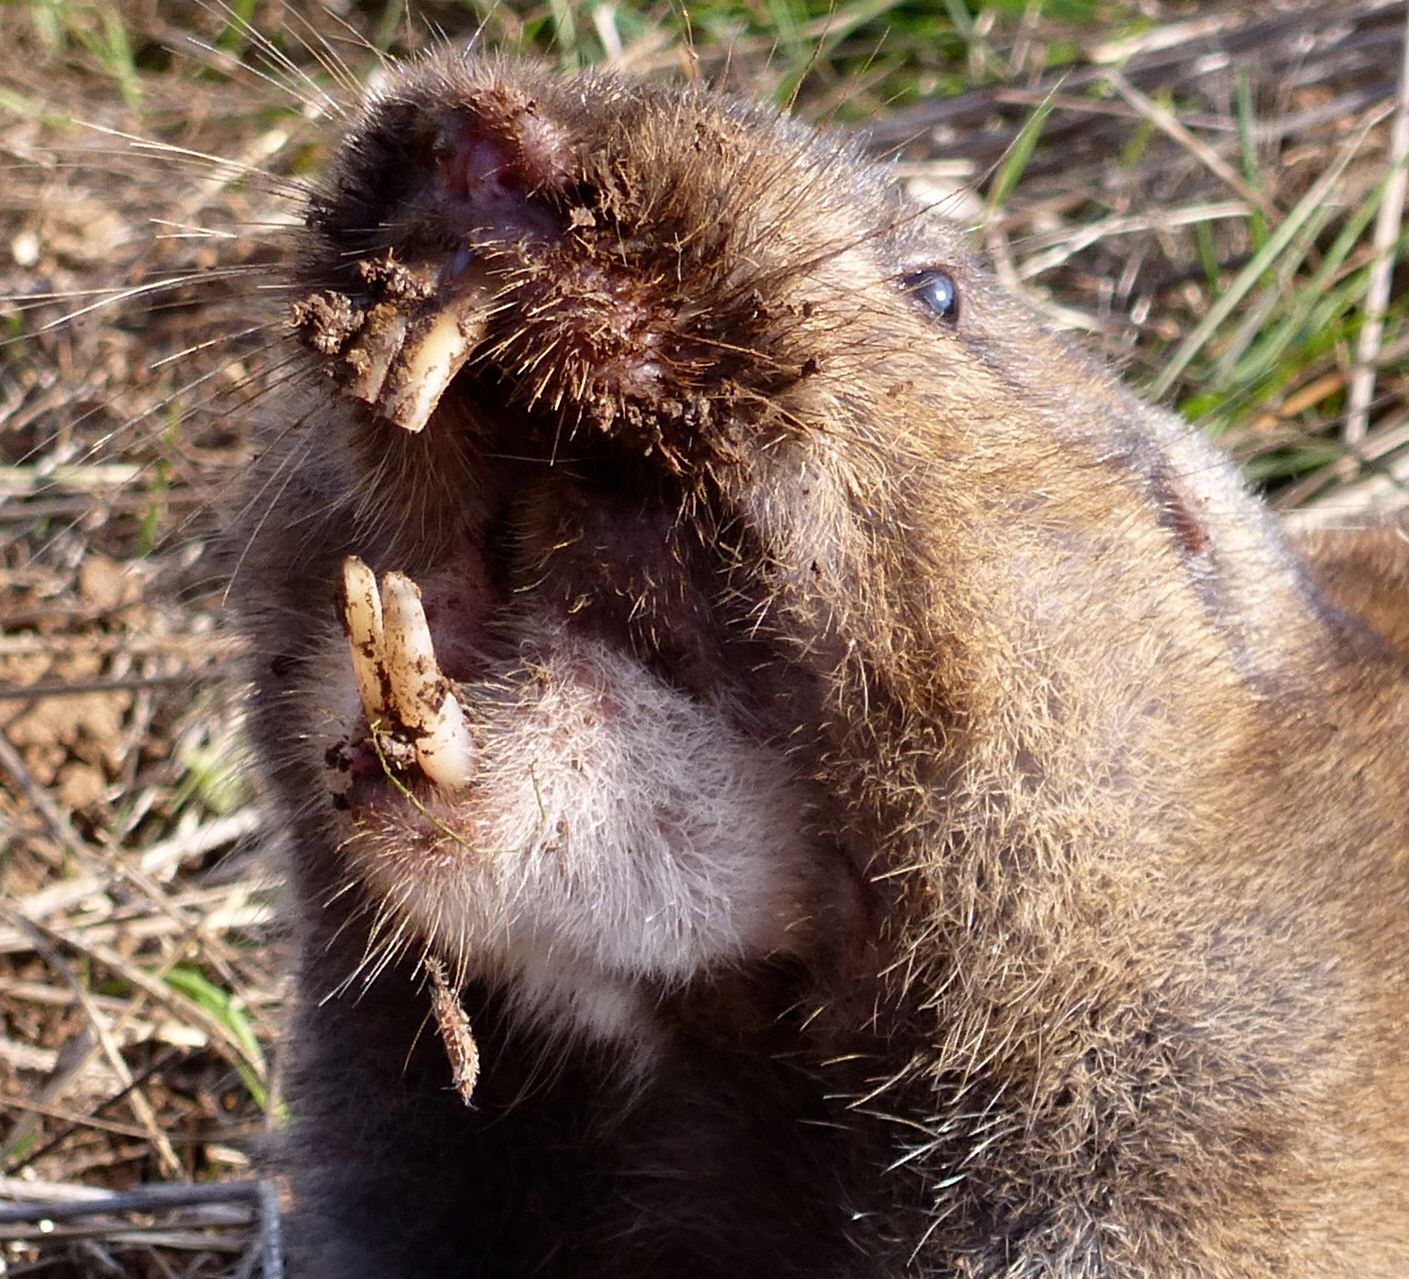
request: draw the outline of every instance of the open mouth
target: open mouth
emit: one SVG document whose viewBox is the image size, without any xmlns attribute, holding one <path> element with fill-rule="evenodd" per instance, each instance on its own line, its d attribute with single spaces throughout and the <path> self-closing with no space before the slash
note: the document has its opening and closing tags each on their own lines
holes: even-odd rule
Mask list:
<svg viewBox="0 0 1409 1279">
<path fill-rule="evenodd" d="M 444 381 L 438 397 L 421 390 L 412 417 L 394 421 L 387 447 L 416 433 L 441 438 L 471 416 L 480 432 L 464 499 L 469 514 L 429 551 L 406 559 L 374 541 L 365 551 L 355 543 L 342 561 L 336 599 L 361 714 L 325 758 L 337 806 L 344 810 L 395 805 L 428 789 L 446 795 L 475 785 L 495 720 L 536 701 L 545 682 L 570 685 L 603 723 L 619 700 L 609 685 L 626 678 L 621 663 L 674 699 L 715 702 L 731 639 L 718 602 L 731 588 L 719 545 L 698 526 L 709 499 L 696 492 L 690 499 L 696 522 L 681 518 L 686 489 L 666 468 L 655 468 L 589 429 L 562 430 L 550 414 L 503 405 L 493 376 L 462 367 L 474 351 L 444 357 L 446 323 L 400 327 L 379 385 L 362 379 L 345 389 L 347 397 L 387 406 L 383 419 L 412 412 L 409 398 L 390 388 L 401 370 L 435 368 Z M 612 655 L 610 677 L 584 651 Z M 416 476 L 398 480 L 414 496 Z"/>
<path fill-rule="evenodd" d="M 492 473 L 497 495 L 489 513 L 412 569 L 384 549 L 375 552 L 380 573 L 355 553 L 343 558 L 336 598 L 360 714 L 325 758 L 338 808 L 380 807 L 428 787 L 445 796 L 475 785 L 503 721 L 540 703 L 548 686 L 584 703 L 592 730 L 612 725 L 621 696 L 611 686 L 624 680 L 648 682 L 662 697 L 694 704 L 716 702 L 724 655 L 715 651 L 726 629 L 716 616 L 716 595 L 725 585 L 716 554 L 673 509 L 638 491 L 627 480 L 618 485 L 591 474 L 593 469 L 524 458 Z M 573 731 L 538 740 L 525 762 L 575 749 Z"/>
<path fill-rule="evenodd" d="M 477 700 L 490 684 L 524 684 L 532 666 L 555 666 L 542 638 L 551 632 L 613 647 L 687 698 L 707 694 L 723 662 L 709 652 L 720 631 L 713 614 L 728 571 L 719 547 L 680 516 L 712 506 L 698 464 L 705 435 L 690 424 L 708 413 L 707 394 L 692 395 L 700 345 L 685 336 L 680 304 L 660 300 L 660 265 L 632 259 L 620 227 L 606 225 L 612 199 L 585 179 L 564 136 L 526 103 L 498 110 L 488 92 L 475 110 L 438 108 L 413 131 L 423 152 L 411 188 L 374 218 L 390 232 L 372 245 L 341 228 L 332 287 L 312 290 L 293 308 L 294 327 L 378 450 L 394 477 L 409 504 L 439 487 L 456 533 L 417 568 L 357 545 L 342 565 L 339 604 L 364 724 L 327 755 L 340 808 L 372 802 L 386 792 L 381 779 L 454 791 L 475 781 L 479 746 L 459 696 Z M 530 632 L 538 649 L 527 665 L 512 649 Z M 460 468 L 458 481 L 435 473 Z M 661 390 L 667 362 L 672 390 Z"/>
<path fill-rule="evenodd" d="M 779 361 L 749 361 L 747 320 L 704 305 L 686 270 L 694 254 L 711 271 L 718 256 L 701 236 L 673 238 L 657 200 L 641 223 L 629 174 L 590 157 L 532 105 L 493 83 L 460 102 L 396 103 L 355 147 L 386 160 L 374 173 L 345 175 L 343 185 L 377 199 L 332 201 L 311 223 L 330 250 L 293 316 L 298 337 L 326 373 L 358 471 L 393 486 L 403 542 L 384 525 L 342 541 L 338 603 L 347 648 L 315 669 L 314 712 L 334 725 L 321 760 L 339 819 L 339 861 L 374 901 L 373 948 L 413 937 L 457 976 L 476 973 L 506 982 L 526 1006 L 598 1036 L 634 1035 L 643 999 L 704 974 L 779 955 L 797 956 L 858 925 L 856 876 L 818 839 L 798 722 L 816 719 L 816 689 L 778 657 L 764 598 L 729 491 L 767 435 L 757 429 L 771 397 L 739 370 L 759 365 L 761 379 L 788 375 Z M 759 303 L 725 292 L 752 316 Z"/>
</svg>

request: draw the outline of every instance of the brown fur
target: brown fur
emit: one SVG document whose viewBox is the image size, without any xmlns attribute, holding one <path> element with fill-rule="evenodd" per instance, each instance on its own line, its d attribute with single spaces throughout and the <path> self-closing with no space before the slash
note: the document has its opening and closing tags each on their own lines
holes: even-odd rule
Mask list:
<svg viewBox="0 0 1409 1279">
<path fill-rule="evenodd" d="M 298 1274 L 1132 1276 L 1391 1278 L 1409 1273 L 1409 926 L 1406 547 L 1388 532 L 1368 551 L 1324 537 L 1310 568 L 1207 447 L 1041 326 L 983 273 L 955 227 L 896 198 L 887 177 L 833 141 L 710 94 L 592 78 L 579 82 L 449 56 L 401 75 L 370 109 L 314 212 L 306 290 L 355 298 L 352 263 L 392 247 L 406 261 L 453 252 L 429 157 L 459 111 L 506 153 L 525 202 L 581 228 L 526 247 L 511 235 L 476 249 L 499 273 L 502 306 L 470 388 L 454 387 L 422 436 L 410 437 L 339 396 L 335 360 L 276 405 L 241 581 L 252 632 L 269 659 L 257 711 L 295 839 L 305 963 L 294 1156 Z M 474 1110 L 447 1103 L 448 1067 L 415 1033 L 428 1005 L 401 950 L 380 941 L 355 856 L 331 823 L 309 691 L 323 686 L 336 566 L 344 554 L 430 575 L 469 538 L 513 587 L 494 618 L 516 644 L 533 643 L 534 608 L 562 609 L 772 750 L 809 797 L 803 823 L 818 866 L 804 941 L 647 994 L 661 1045 L 653 1066 L 623 1092 L 611 1053 L 519 1026 L 495 979 L 456 954 L 485 1072 Z M 931 266 L 958 282 L 958 322 L 928 313 L 902 281 Z M 662 515 L 660 539 L 624 558 L 615 502 Z M 407 892 L 423 891 L 414 844 L 384 833 L 380 855 Z M 388 959 L 361 997 L 319 1003 L 370 951 Z M 513 147 L 546 120 L 559 134 Z"/>
</svg>

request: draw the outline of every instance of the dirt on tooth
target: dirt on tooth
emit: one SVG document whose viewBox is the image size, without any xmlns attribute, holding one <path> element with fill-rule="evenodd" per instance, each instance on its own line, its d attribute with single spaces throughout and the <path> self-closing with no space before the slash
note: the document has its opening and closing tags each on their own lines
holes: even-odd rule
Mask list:
<svg viewBox="0 0 1409 1279">
<path fill-rule="evenodd" d="M 375 576 L 370 568 L 356 556 L 349 556 L 343 562 L 343 574 L 340 596 L 340 613 L 347 636 L 361 705 L 369 723 L 385 715 L 386 707 L 383 692 L 383 672 L 386 665 L 381 600 Z"/>
<path fill-rule="evenodd" d="M 401 349 L 409 322 L 408 317 L 398 312 L 389 304 L 380 304 L 371 310 L 364 334 L 345 354 L 344 360 L 350 372 L 344 391 L 351 397 L 375 406 L 383 392 L 391 368 Z"/>
<path fill-rule="evenodd" d="M 473 741 L 461 709 L 437 664 L 418 586 L 402 573 L 388 572 L 381 581 L 384 616 L 385 668 L 393 718 L 412 732 L 417 761 L 428 779 L 443 787 L 465 786 L 473 777 Z"/>
<path fill-rule="evenodd" d="M 423 429 L 445 390 L 483 336 L 483 312 L 465 318 L 456 310 L 446 310 L 426 317 L 414 325 L 387 372 L 377 409 L 385 418 L 411 433 L 418 433 Z"/>
</svg>

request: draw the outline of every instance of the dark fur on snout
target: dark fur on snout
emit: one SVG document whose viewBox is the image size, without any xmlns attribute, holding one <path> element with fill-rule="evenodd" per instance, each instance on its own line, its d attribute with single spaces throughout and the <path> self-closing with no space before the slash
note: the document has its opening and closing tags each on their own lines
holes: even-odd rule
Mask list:
<svg viewBox="0 0 1409 1279">
<path fill-rule="evenodd" d="M 556 81 L 534 68 L 446 56 L 400 71 L 365 110 L 313 209 L 299 286 L 361 303 L 354 263 L 387 251 L 412 263 L 445 261 L 465 233 L 433 176 L 491 152 L 513 212 L 475 241 L 499 299 L 483 345 L 421 435 L 409 436 L 340 396 L 337 363 L 308 356 L 309 377 L 276 404 L 243 573 L 244 616 L 264 657 L 255 717 L 291 829 L 303 964 L 292 1092 L 296 1276 L 697 1276 L 1285 1279 L 1409 1274 L 1409 1060 L 1406 1056 L 1409 742 L 1403 542 L 1324 539 L 1307 561 L 1204 445 L 1040 326 L 982 272 L 954 226 L 899 199 L 887 177 L 829 138 L 712 94 L 595 76 Z M 656 1047 L 638 1071 L 614 1049 L 523 1022 L 493 973 L 463 972 L 484 1075 L 468 1109 L 453 1092 L 414 961 L 334 830 L 307 692 L 321 677 L 342 556 L 427 575 L 466 543 L 497 587 L 494 643 L 529 644 L 538 605 L 627 652 L 683 700 L 712 705 L 778 760 L 796 786 L 809 863 L 807 922 L 777 951 L 642 990 Z M 958 317 L 936 315 L 905 281 L 942 269 L 958 286 Z"/>
</svg>

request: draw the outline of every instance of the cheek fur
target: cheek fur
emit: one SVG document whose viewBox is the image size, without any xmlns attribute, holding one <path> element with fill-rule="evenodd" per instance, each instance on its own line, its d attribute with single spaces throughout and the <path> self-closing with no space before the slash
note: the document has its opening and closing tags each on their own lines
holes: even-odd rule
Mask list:
<svg viewBox="0 0 1409 1279">
<path fill-rule="evenodd" d="M 820 860 L 804 829 L 806 797 L 777 752 L 741 736 L 719 711 L 673 690 L 625 655 L 593 640 L 563 636 L 538 648 L 532 661 L 494 681 L 458 688 L 479 751 L 476 778 L 459 792 L 418 785 L 413 803 L 390 791 L 383 802 L 361 802 L 344 818 L 340 856 L 394 916 L 468 972 L 490 964 L 589 1031 L 616 1023 L 595 998 L 586 1012 L 563 975 L 589 976 L 588 986 L 641 983 L 676 986 L 716 966 L 805 950 L 814 934 Z M 330 691 L 343 681 L 330 673 Z"/>
</svg>

